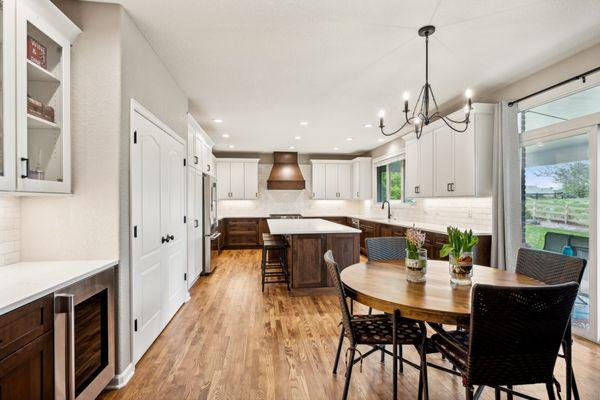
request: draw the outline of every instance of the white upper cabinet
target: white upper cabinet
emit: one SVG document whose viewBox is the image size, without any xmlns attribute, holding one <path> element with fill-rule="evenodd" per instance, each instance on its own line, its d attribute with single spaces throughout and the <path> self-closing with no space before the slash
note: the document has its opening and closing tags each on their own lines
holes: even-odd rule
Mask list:
<svg viewBox="0 0 600 400">
<path fill-rule="evenodd" d="M 219 200 L 241 200 L 243 199 L 250 200 L 258 198 L 258 159 L 216 159 L 217 194 Z"/>
<path fill-rule="evenodd" d="M 330 164 L 325 164 L 325 171 L 326 193 L 326 199 L 338 199 L 339 195 L 338 188 L 338 165 L 329 163 Z"/>
<path fill-rule="evenodd" d="M 2 54 L 1 82 L 2 88 L 0 151 L 0 190 L 42 193 L 71 193 L 70 78 L 70 52 L 71 44 L 81 31 L 48 0 L 4 0 L 1 7 L 2 36 L 0 41 Z"/>
<path fill-rule="evenodd" d="M 372 161 L 370 157 L 360 157 L 352 160 L 352 198 L 356 200 L 370 200 L 372 197 Z"/>
<path fill-rule="evenodd" d="M 188 150 L 189 166 L 197 169 L 201 172 L 208 175 L 216 176 L 215 159 L 212 153 L 212 148 L 214 144 L 210 138 L 192 116 L 188 113 Z"/>
<path fill-rule="evenodd" d="M 326 199 L 326 186 L 327 188 L 326 179 L 326 164 L 320 163 L 312 163 L 312 191 L 313 189 L 312 198 L 315 199 Z"/>
<path fill-rule="evenodd" d="M 473 105 L 473 111 L 471 115 L 471 123 L 465 132 L 456 132 L 442 123 L 437 123 L 425 131 L 419 140 L 411 138 L 406 141 L 406 195 L 413 198 L 434 197 L 451 197 L 490 196 L 492 183 L 492 141 L 494 110 L 493 105 L 477 103 Z M 460 119 L 461 110 L 449 117 L 456 119 Z"/>
</svg>

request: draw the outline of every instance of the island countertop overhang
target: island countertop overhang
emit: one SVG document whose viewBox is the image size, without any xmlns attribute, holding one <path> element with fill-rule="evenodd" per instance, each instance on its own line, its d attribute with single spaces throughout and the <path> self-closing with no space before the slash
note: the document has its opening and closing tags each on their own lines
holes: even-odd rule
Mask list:
<svg viewBox="0 0 600 400">
<path fill-rule="evenodd" d="M 315 234 L 336 234 L 353 233 L 360 234 L 361 230 L 322 219 L 314 218 L 308 219 L 267 219 L 270 233 L 276 235 L 292 235 Z"/>
</svg>

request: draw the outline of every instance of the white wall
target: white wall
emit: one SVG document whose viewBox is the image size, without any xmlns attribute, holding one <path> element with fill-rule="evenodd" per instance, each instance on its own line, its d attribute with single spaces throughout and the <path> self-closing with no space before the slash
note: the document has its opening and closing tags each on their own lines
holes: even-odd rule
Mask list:
<svg viewBox="0 0 600 400">
<path fill-rule="evenodd" d="M 0 266 L 14 263 L 20 261 L 21 223 L 20 224 L 21 211 L 21 202 L 19 197 L 5 196 L 0 196 Z"/>
</svg>

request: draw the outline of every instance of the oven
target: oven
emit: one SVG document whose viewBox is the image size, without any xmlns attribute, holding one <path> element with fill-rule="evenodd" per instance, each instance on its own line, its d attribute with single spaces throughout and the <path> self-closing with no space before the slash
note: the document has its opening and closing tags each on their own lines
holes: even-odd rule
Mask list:
<svg viewBox="0 0 600 400">
<path fill-rule="evenodd" d="M 114 319 L 114 291 L 115 269 L 111 268 L 98 274 L 60 290 L 55 295 L 54 331 L 55 339 L 54 349 L 55 357 L 55 400 L 80 400 L 95 399 L 115 375 Z"/>
</svg>

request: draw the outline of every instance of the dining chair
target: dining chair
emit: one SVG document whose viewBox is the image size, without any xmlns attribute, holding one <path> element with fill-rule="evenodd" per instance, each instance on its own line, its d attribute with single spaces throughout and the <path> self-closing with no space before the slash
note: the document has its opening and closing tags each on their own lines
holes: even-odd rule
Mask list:
<svg viewBox="0 0 600 400">
<path fill-rule="evenodd" d="M 398 310 L 392 315 L 387 314 L 367 315 L 351 315 L 348 305 L 346 293 L 342 282 L 338 265 L 334 259 L 332 251 L 328 250 L 324 256 L 328 271 L 338 295 L 342 317 L 342 328 L 334 363 L 333 374 L 336 374 L 344 339 L 345 338 L 350 342 L 346 353 L 349 357 L 347 363 L 344 389 L 342 399 L 347 400 L 353 365 L 358 362 L 362 363 L 363 358 L 381 350 L 381 346 L 392 345 L 393 349 L 393 398 L 397 399 L 398 347 L 405 344 L 414 345 L 420 355 L 421 361 L 417 367 L 420 371 L 418 399 L 428 399 L 426 357 L 426 329 L 424 323 L 402 318 Z M 373 347 L 363 355 L 357 348 L 360 344 Z M 355 359 L 356 352 L 360 353 L 359 358 Z"/>
<path fill-rule="evenodd" d="M 368 261 L 381 261 L 402 260 L 405 258 L 406 248 L 406 238 L 402 237 L 375 237 L 365 239 L 366 250 Z M 399 350 L 400 356 L 400 371 L 402 374 L 404 365 L 403 361 L 403 352 L 401 346 Z M 382 350 L 381 355 L 381 361 L 384 362 L 385 353 Z M 368 307 L 368 314 L 372 315 L 372 307 Z"/>
<path fill-rule="evenodd" d="M 549 400 L 555 400 L 553 371 L 578 291 L 579 284 L 572 282 L 557 285 L 516 287 L 475 284 L 472 289 L 470 327 L 467 343 L 458 341 L 440 329 L 431 338 L 431 342 L 458 370 L 462 376 L 467 400 L 478 399 L 486 385 L 495 388 L 497 400 L 500 390 L 513 394 L 518 394 L 510 389 L 513 385 L 545 384 Z M 474 393 L 474 386 L 478 387 Z"/>
<path fill-rule="evenodd" d="M 580 285 L 582 280 L 586 265 L 585 259 L 547 251 L 527 248 L 519 248 L 517 258 L 516 272 L 530 277 L 548 284 L 557 284 L 571 282 L 575 282 Z M 572 364 L 572 346 L 573 342 L 572 335 L 571 324 L 568 324 L 562 344 L 563 352 L 561 356 L 565 359 L 566 369 L 566 399 L 570 400 L 573 396 L 576 400 L 580 400 Z"/>
</svg>

